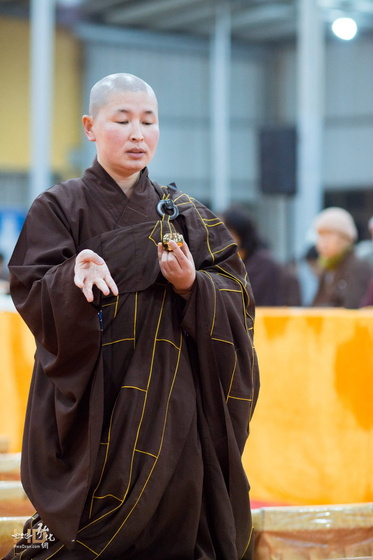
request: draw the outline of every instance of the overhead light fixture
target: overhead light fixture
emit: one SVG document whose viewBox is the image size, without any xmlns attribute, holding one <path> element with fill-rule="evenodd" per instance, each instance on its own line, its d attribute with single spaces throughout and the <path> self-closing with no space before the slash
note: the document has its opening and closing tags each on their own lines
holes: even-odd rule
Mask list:
<svg viewBox="0 0 373 560">
<path fill-rule="evenodd" d="M 354 19 L 347 17 L 340 17 L 335 19 L 332 25 L 332 30 L 335 35 L 341 39 L 346 40 L 350 40 L 354 38 L 357 32 L 357 25 Z"/>
</svg>

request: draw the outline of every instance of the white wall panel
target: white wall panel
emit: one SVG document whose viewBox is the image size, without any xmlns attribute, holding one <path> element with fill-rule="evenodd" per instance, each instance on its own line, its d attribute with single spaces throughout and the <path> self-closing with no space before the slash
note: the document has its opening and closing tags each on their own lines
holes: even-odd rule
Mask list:
<svg viewBox="0 0 373 560">
<path fill-rule="evenodd" d="M 275 69 L 272 80 L 272 87 L 275 91 L 275 113 L 278 121 L 296 123 L 297 103 L 297 64 L 296 51 L 295 47 L 288 46 L 281 49 L 276 49 L 273 53 L 275 60 L 274 65 Z"/>
<path fill-rule="evenodd" d="M 373 41 L 357 40 L 345 43 L 340 41 L 330 43 L 327 48 L 326 71 L 326 86 L 327 90 L 326 103 L 326 112 L 327 118 L 342 117 L 348 117 L 373 115 Z"/>
<path fill-rule="evenodd" d="M 263 119 L 265 112 L 266 94 L 265 90 L 266 80 L 266 58 L 259 52 L 251 53 L 249 47 L 245 57 L 243 53 L 235 58 L 233 49 L 231 73 L 231 85 L 230 89 L 231 101 L 231 115 L 232 119 L 239 119 L 246 124 L 247 121 L 253 121 L 254 124 Z"/>
<path fill-rule="evenodd" d="M 151 164 L 152 176 L 163 183 L 173 181 L 177 182 L 182 190 L 187 190 L 188 186 L 188 180 L 190 177 L 199 178 L 204 181 L 209 181 L 209 134 L 207 129 L 192 122 L 183 124 L 177 123 L 161 127 L 161 136 L 156 155 Z M 192 194 L 196 197 L 196 192 Z"/>
<path fill-rule="evenodd" d="M 370 124 L 355 127 L 351 126 L 327 127 L 325 134 L 325 160 L 324 177 L 325 183 L 329 188 L 340 189 L 350 189 L 356 186 L 370 188 L 373 182 L 373 126 L 371 122 Z"/>
</svg>

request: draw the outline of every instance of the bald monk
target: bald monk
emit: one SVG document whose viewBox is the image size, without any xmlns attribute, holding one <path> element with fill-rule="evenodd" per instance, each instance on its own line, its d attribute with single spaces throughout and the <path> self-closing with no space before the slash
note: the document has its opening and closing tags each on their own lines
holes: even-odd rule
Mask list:
<svg viewBox="0 0 373 560">
<path fill-rule="evenodd" d="M 25 423 L 21 468 L 23 485 L 37 512 L 25 525 L 23 537 L 5 559 L 70 560 L 224 560 L 253 559 L 253 542 L 248 482 L 240 462 L 259 389 L 257 361 L 253 347 L 254 302 L 242 261 L 238 258 L 236 245 L 221 221 L 203 205 L 174 186 L 161 186 L 148 177 L 147 166 L 155 152 L 159 136 L 157 99 L 150 85 L 130 74 L 114 74 L 104 78 L 92 87 L 89 114 L 82 117 L 85 134 L 96 145 L 97 157 L 81 178 L 63 182 L 42 193 L 31 206 L 10 262 L 12 298 L 36 339 L 36 355 Z"/>
</svg>

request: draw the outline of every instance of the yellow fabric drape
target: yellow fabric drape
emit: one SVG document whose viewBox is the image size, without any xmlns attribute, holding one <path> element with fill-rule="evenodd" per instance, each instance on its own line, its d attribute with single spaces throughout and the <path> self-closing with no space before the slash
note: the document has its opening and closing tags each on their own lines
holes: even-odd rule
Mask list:
<svg viewBox="0 0 373 560">
<path fill-rule="evenodd" d="M 261 374 L 261 392 L 251 426 L 251 433 L 242 459 L 252 487 L 251 495 L 254 500 L 300 505 L 355 503 L 373 501 L 373 309 L 353 310 L 335 309 L 267 308 L 257 308 L 255 339 Z M 20 451 L 25 411 L 35 348 L 33 337 L 17 313 L 0 311 L 1 390 L 0 395 L 0 436 L 8 436 L 12 453 Z"/>
<path fill-rule="evenodd" d="M 298 505 L 337 504 L 373 501 L 373 308 L 358 310 L 334 309 L 258 308 L 255 337 L 261 375 L 261 391 L 251 427 L 251 434 L 244 453 L 244 463 L 252 488 L 252 497 L 259 500 Z"/>
<path fill-rule="evenodd" d="M 33 364 L 33 358 L 35 350 L 35 343 L 32 335 L 23 321 L 18 314 L 10 311 L 2 311 L 0 315 L 0 376 L 1 380 L 0 401 L 0 438 L 9 442 L 9 452 L 20 452 L 24 419 Z"/>
</svg>

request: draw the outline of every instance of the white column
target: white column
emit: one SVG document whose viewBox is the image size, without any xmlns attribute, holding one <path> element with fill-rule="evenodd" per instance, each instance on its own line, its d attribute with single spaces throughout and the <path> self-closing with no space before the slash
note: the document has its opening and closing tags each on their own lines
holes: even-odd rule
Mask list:
<svg viewBox="0 0 373 560">
<path fill-rule="evenodd" d="M 314 218 L 321 208 L 323 191 L 322 178 L 323 132 L 324 96 L 324 57 L 325 43 L 321 9 L 315 0 L 299 0 L 298 43 L 298 114 L 297 118 L 298 140 L 298 161 L 297 178 L 298 192 L 295 198 L 294 205 L 295 210 L 293 239 L 295 256 L 299 257 L 304 251 L 307 244 L 307 236 Z"/>
<path fill-rule="evenodd" d="M 211 125 L 212 167 L 211 171 L 212 183 L 211 204 L 215 212 L 223 211 L 230 203 L 231 198 L 230 171 L 230 141 L 229 137 L 230 127 L 230 75 L 231 53 L 231 29 L 230 6 L 226 0 L 216 0 L 216 7 L 215 33 L 211 41 L 211 77 L 210 82 L 211 86 Z"/>
<path fill-rule="evenodd" d="M 51 186 L 51 142 L 52 118 L 52 105 L 54 46 L 55 9 L 55 0 L 32 0 L 30 18 L 30 48 L 31 58 L 30 62 L 31 76 L 31 103 L 30 140 L 31 150 L 29 200 L 30 204 L 38 194 Z"/>
</svg>

